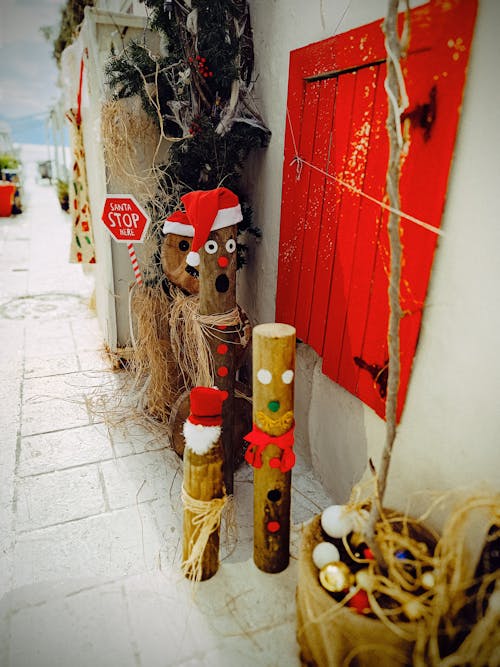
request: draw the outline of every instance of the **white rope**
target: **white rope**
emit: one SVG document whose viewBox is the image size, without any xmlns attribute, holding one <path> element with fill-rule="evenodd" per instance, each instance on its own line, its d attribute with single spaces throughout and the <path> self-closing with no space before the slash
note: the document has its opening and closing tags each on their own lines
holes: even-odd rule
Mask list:
<svg viewBox="0 0 500 667">
<path fill-rule="evenodd" d="M 399 216 L 427 230 L 440 236 L 444 236 L 444 232 L 435 226 L 419 219 L 400 210 L 396 209 L 337 177 L 330 173 L 303 159 L 299 154 L 292 125 L 288 106 L 287 108 L 287 118 L 291 135 L 294 151 L 294 157 L 290 165 L 296 164 L 297 168 L 296 181 L 300 180 L 302 172 L 303 165 L 305 165 L 340 184 L 340 185 L 378 205 L 382 208 Z M 395 111 L 400 107 L 396 101 Z"/>
</svg>

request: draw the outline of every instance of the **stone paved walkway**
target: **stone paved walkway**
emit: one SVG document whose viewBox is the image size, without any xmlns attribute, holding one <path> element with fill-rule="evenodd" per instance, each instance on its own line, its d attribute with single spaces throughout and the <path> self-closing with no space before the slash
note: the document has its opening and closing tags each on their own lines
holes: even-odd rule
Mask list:
<svg viewBox="0 0 500 667">
<path fill-rule="evenodd" d="M 299 664 L 295 632 L 295 561 L 279 576 L 261 573 L 252 562 L 252 471 L 245 465 L 235 475 L 235 496 L 239 534 L 223 541 L 221 569 L 213 579 L 200 585 L 195 596 L 179 570 L 182 513 L 180 508 L 181 462 L 168 446 L 166 435 L 129 414 L 122 390 L 125 373 L 113 371 L 101 352 L 102 340 L 95 316 L 88 306 L 93 284 L 79 266 L 68 264 L 70 218 L 59 210 L 53 187 L 29 182 L 25 214 L 0 221 L 0 399 L 0 666 L 5 667 L 59 667 L 280 666 L 292 667 Z M 308 519 L 330 502 L 304 461 L 299 459 L 294 475 L 292 504 L 294 524 L 292 554 L 296 554 L 301 522 Z"/>
</svg>

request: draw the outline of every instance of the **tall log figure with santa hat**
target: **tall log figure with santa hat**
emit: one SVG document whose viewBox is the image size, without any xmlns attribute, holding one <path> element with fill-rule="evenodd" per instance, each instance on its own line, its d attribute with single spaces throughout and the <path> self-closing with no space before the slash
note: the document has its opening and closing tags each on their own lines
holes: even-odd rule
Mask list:
<svg viewBox="0 0 500 667">
<path fill-rule="evenodd" d="M 237 223 L 242 220 L 241 208 L 237 196 L 225 187 L 211 190 L 189 192 L 181 198 L 186 212 L 178 211 L 168 217 L 163 228 L 164 234 L 175 234 L 192 238 L 190 252 L 186 255 L 187 271 L 193 276 L 199 276 L 199 316 L 231 315 L 238 317 L 236 304 L 237 232 Z M 231 494 L 233 490 L 234 448 L 234 413 L 233 406 L 235 375 L 234 345 L 237 340 L 234 326 L 223 324 L 214 325 L 210 327 L 209 344 L 214 364 L 215 385 L 229 394 L 223 406 L 223 422 L 222 441 L 224 456 L 224 478 L 227 492 Z"/>
<path fill-rule="evenodd" d="M 245 438 L 249 443 L 245 456 L 246 461 L 254 467 L 254 562 L 261 570 L 271 573 L 281 572 L 288 566 L 289 558 L 291 475 L 291 470 L 295 462 L 295 455 L 293 451 L 294 435 L 294 384 L 295 362 L 295 328 L 286 324 L 272 323 L 257 325 L 253 331 L 253 429 Z"/>
<path fill-rule="evenodd" d="M 182 565 L 185 576 L 196 581 L 206 580 L 217 572 L 219 565 L 219 540 L 221 515 L 226 498 L 223 476 L 223 460 L 221 440 L 222 406 L 228 395 L 226 391 L 222 391 L 215 388 L 198 387 L 191 389 L 190 396 L 191 411 L 184 425 L 183 431 L 185 439 L 183 488 L 182 492 L 184 508 L 183 535 L 183 561 Z"/>
</svg>

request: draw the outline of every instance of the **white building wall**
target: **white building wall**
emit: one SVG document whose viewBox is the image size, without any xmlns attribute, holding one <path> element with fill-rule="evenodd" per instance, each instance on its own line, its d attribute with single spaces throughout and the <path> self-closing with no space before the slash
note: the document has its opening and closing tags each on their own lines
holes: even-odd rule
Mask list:
<svg viewBox="0 0 500 667">
<path fill-rule="evenodd" d="M 420 337 L 404 411 L 395 445 L 386 502 L 394 507 L 403 507 L 410 493 L 424 489 L 439 490 L 473 484 L 500 489 L 500 359 L 495 346 L 500 328 L 500 203 L 497 158 L 500 152 L 500 124 L 498 120 L 500 89 L 495 69 L 500 61 L 500 41 L 496 32 L 500 21 L 500 3 L 496 0 L 480 0 L 460 123 L 442 227 L 445 232 L 436 252 Z M 251 251 L 250 266 L 239 275 L 239 300 L 254 322 L 274 321 L 289 51 L 384 17 L 387 7 L 386 0 L 309 0 L 250 0 L 258 78 L 256 86 L 257 102 L 273 134 L 269 148 L 253 158 L 249 178 L 253 191 L 254 223 L 262 229 L 263 238 Z M 385 434 L 385 423 L 372 410 L 321 373 L 321 359 L 308 347 L 300 344 L 298 358 L 296 416 L 298 433 L 297 446 L 308 450 L 325 486 L 338 501 L 346 501 L 353 484 L 361 478 L 369 456 L 378 465 Z"/>
</svg>

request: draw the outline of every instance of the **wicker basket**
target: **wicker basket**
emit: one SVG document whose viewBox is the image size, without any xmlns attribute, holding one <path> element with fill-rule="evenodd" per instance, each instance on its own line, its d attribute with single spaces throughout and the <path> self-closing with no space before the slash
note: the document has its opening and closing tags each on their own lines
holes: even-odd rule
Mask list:
<svg viewBox="0 0 500 667">
<path fill-rule="evenodd" d="M 309 667 L 338 667 L 342 666 L 369 667 L 399 667 L 412 664 L 411 657 L 413 649 L 413 643 L 401 638 L 376 619 L 357 614 L 353 610 L 337 605 L 319 582 L 317 569 L 312 560 L 312 550 L 317 543 L 323 540 L 320 524 L 320 516 L 316 516 L 304 530 L 299 559 L 297 598 L 297 639 L 301 649 L 301 663 Z"/>
</svg>

